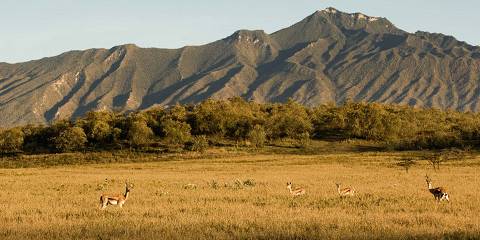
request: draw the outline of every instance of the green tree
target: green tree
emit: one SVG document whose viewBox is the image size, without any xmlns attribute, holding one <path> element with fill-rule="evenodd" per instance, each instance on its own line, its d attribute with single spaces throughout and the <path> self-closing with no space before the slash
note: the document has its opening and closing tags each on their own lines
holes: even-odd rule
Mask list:
<svg viewBox="0 0 480 240">
<path fill-rule="evenodd" d="M 24 134 L 20 128 L 14 128 L 6 130 L 5 130 L 0 133 L 0 152 L 3 153 L 16 153 L 21 151 L 22 150 L 22 146 L 24 142 Z"/>
<path fill-rule="evenodd" d="M 253 129 L 249 132 L 248 137 L 248 139 L 254 147 L 262 147 L 264 146 L 267 139 L 267 136 L 263 126 L 259 125 L 255 125 Z"/>
<path fill-rule="evenodd" d="M 265 121 L 265 112 L 261 104 L 257 104 L 252 102 L 247 102 L 241 98 L 237 97 L 226 100 L 214 100 L 210 99 L 195 106 L 189 115 L 188 120 L 192 128 L 192 133 L 195 135 L 202 135 L 224 137 L 232 138 L 238 140 L 246 138 L 248 134 L 256 124 L 263 124 Z"/>
<path fill-rule="evenodd" d="M 166 110 L 162 107 L 158 106 L 149 109 L 143 112 L 143 116 L 147 124 L 147 126 L 151 128 L 155 135 L 160 136 L 163 134 L 161 126 L 161 119 L 165 117 L 166 114 Z"/>
<path fill-rule="evenodd" d="M 177 145 L 182 145 L 184 144 L 191 139 L 191 128 L 189 124 L 184 122 L 176 121 L 172 119 L 164 119 L 163 123 L 162 121 L 163 130 L 166 142 L 170 144 Z"/>
<path fill-rule="evenodd" d="M 144 121 L 140 120 L 136 120 L 132 121 L 129 126 L 128 133 L 128 140 L 131 146 L 138 147 L 144 146 L 145 145 L 151 142 L 153 135 L 154 135 L 152 129 L 148 127 L 147 123 Z"/>
<path fill-rule="evenodd" d="M 207 138 L 205 135 L 201 135 L 199 136 L 194 136 L 186 145 L 187 149 L 191 151 L 200 152 L 204 152 L 208 149 L 209 143 Z"/>
<path fill-rule="evenodd" d="M 99 111 L 97 112 L 87 112 L 86 117 L 78 121 L 77 121 L 76 125 L 82 127 L 84 130 L 90 143 L 96 146 L 107 144 L 112 142 L 113 138 L 113 124 L 116 116 L 112 113 L 107 111 Z"/>
<path fill-rule="evenodd" d="M 274 104 L 269 111 L 270 113 L 266 123 L 267 127 L 267 132 L 270 138 L 274 139 L 281 138 L 288 138 L 297 139 L 302 138 L 305 134 L 309 134 L 313 130 L 313 126 L 310 118 L 306 108 L 303 106 L 291 100 L 290 100 L 285 104 Z"/>
<path fill-rule="evenodd" d="M 24 151 L 29 152 L 45 152 L 49 149 L 50 143 L 50 138 L 51 136 L 49 134 L 48 127 L 43 126 L 39 125 L 34 125 L 30 124 L 23 127 L 22 130 L 24 136 L 23 147 Z"/>
<path fill-rule="evenodd" d="M 78 150 L 83 148 L 87 142 L 87 137 L 83 129 L 79 127 L 68 127 L 60 131 L 58 135 L 54 137 L 53 141 L 56 149 L 59 151 L 64 152 Z"/>
<path fill-rule="evenodd" d="M 191 126 L 193 129 L 194 134 L 199 135 L 203 134 L 206 135 L 213 135 L 224 136 L 226 132 L 226 126 L 227 118 L 225 108 L 225 106 L 222 106 L 222 102 L 208 99 L 195 107 L 192 115 L 191 122 Z"/>
<path fill-rule="evenodd" d="M 182 122 L 186 122 L 188 117 L 188 111 L 186 107 L 184 105 L 176 104 L 176 105 L 169 109 L 168 110 L 166 114 L 166 117 L 175 121 Z"/>
</svg>

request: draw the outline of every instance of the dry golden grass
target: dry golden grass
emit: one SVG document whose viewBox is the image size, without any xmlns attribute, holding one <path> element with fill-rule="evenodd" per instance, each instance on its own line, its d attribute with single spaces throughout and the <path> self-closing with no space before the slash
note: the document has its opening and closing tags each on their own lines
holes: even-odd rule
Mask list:
<svg viewBox="0 0 480 240">
<path fill-rule="evenodd" d="M 105 164 L 32 169 L 0 169 L 0 239 L 253 239 L 354 239 L 380 239 L 447 238 L 451 239 L 480 238 L 480 203 L 478 189 L 480 182 L 478 165 L 468 163 L 444 165 L 440 171 L 434 173 L 426 163 L 417 164 L 407 173 L 394 165 L 393 154 L 352 153 L 348 154 L 327 154 L 319 156 L 281 155 L 261 155 L 228 157 L 211 159 L 198 159 L 145 163 Z M 123 181 L 128 178 L 136 185 L 123 209 L 111 205 L 104 211 L 98 210 L 99 197 L 102 192 L 123 192 Z M 429 172 L 434 184 L 446 186 L 451 198 L 451 203 L 436 203 L 432 195 L 427 191 L 424 174 Z M 335 182 L 341 182 L 354 187 L 358 193 L 355 197 L 340 199 L 336 193 Z M 292 199 L 286 188 L 287 180 L 307 189 L 307 195 Z M 235 184 L 236 178 L 242 181 L 253 180 L 255 184 Z M 106 177 L 109 184 L 102 185 Z M 194 183 L 197 187 L 185 186 Z"/>
</svg>

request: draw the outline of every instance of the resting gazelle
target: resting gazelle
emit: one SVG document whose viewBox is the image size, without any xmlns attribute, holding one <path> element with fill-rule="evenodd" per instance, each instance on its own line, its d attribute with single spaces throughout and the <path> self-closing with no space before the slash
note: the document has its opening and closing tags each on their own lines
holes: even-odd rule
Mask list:
<svg viewBox="0 0 480 240">
<path fill-rule="evenodd" d="M 100 209 L 103 210 L 109 205 L 118 205 L 121 209 L 129 197 L 130 190 L 133 189 L 133 185 L 128 183 L 126 180 L 125 185 L 125 193 L 123 194 L 102 194 L 100 198 Z"/>
<path fill-rule="evenodd" d="M 435 200 L 439 201 L 443 201 L 444 200 L 449 201 L 449 196 L 445 188 L 441 187 L 439 187 L 433 188 L 431 179 L 430 179 L 428 175 L 426 175 L 426 180 L 428 187 L 429 192 L 434 196 Z"/>
<path fill-rule="evenodd" d="M 298 188 L 292 189 L 292 182 L 287 182 L 287 188 L 292 196 L 300 196 L 305 194 L 306 192 L 307 191 L 303 188 Z"/>
<path fill-rule="evenodd" d="M 342 197 L 347 196 L 353 196 L 355 192 L 355 190 L 354 189 L 349 187 L 343 188 L 339 187 L 342 185 L 339 183 L 335 183 L 337 187 L 338 194 Z"/>
</svg>

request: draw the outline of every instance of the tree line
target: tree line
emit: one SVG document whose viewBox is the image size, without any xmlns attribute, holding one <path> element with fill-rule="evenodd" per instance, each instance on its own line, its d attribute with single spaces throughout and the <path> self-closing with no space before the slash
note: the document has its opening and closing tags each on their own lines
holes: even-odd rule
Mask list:
<svg viewBox="0 0 480 240">
<path fill-rule="evenodd" d="M 39 153 L 128 149 L 153 149 L 164 146 L 195 151 L 203 151 L 216 140 L 241 141 L 248 146 L 259 148 L 278 139 L 292 139 L 304 146 L 311 139 L 329 139 L 333 140 L 354 139 L 362 139 L 382 142 L 393 149 L 431 149 L 475 147 L 480 137 L 480 119 L 478 113 L 465 113 L 453 111 L 443 111 L 436 109 L 419 109 L 406 106 L 348 102 L 340 106 L 329 104 L 312 107 L 306 107 L 292 100 L 285 103 L 259 103 L 246 101 L 240 98 L 233 98 L 228 100 L 216 100 L 210 99 L 195 105 L 185 105 L 179 104 L 169 107 L 155 107 L 142 111 L 127 113 L 116 113 L 107 111 L 89 112 L 84 117 L 74 120 L 59 120 L 47 125 L 27 125 L 0 130 L 0 152 L 4 154 L 25 153 Z"/>
</svg>

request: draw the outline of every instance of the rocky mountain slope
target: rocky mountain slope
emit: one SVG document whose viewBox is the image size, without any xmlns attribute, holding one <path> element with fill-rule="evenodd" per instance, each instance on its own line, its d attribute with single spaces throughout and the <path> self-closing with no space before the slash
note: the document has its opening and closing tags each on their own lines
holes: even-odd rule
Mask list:
<svg viewBox="0 0 480 240">
<path fill-rule="evenodd" d="M 332 8 L 318 11 L 292 26 L 271 34 L 260 31 L 241 30 L 226 38 L 203 46 L 189 46 L 179 49 L 140 48 L 134 45 L 117 46 L 111 49 L 94 49 L 68 52 L 55 57 L 15 64 L 0 63 L 0 125 L 9 126 L 30 123 L 44 123 L 60 118 L 79 117 L 88 111 L 104 109 L 119 111 L 144 109 L 156 104 L 194 103 L 209 98 L 225 98 L 239 96 L 260 102 L 283 102 L 290 98 L 309 106 L 330 102 L 341 103 L 347 99 L 359 101 L 408 104 L 413 106 L 434 107 L 464 111 L 480 111 L 480 47 L 469 45 L 450 36 L 424 32 L 408 33 L 397 28 L 385 18 L 371 17 L 360 13 L 348 14 Z"/>
</svg>

